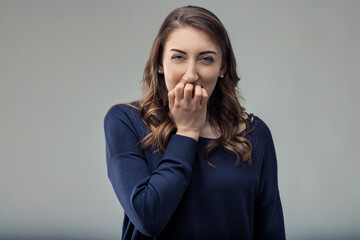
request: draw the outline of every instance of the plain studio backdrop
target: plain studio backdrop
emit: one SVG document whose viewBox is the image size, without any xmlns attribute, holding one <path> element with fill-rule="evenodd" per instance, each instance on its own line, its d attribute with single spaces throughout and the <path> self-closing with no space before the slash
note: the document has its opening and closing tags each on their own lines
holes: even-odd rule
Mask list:
<svg viewBox="0 0 360 240">
<path fill-rule="evenodd" d="M 278 159 L 279 185 L 283 206 L 286 230 L 288 239 L 360 239 L 360 180 L 359 176 L 360 116 L 359 78 L 360 74 L 360 1 L 353 1 L 164 1 L 0 1 L 0 192 L 0 239 L 120 239 L 123 212 L 107 177 L 103 123 L 104 116 L 111 105 L 141 98 L 140 80 L 153 41 L 164 18 L 174 8 L 190 4 L 202 6 L 214 12 L 223 22 L 229 33 L 237 59 L 240 82 L 240 91 L 246 100 L 242 102 L 249 113 L 254 113 L 267 123 L 273 135 Z"/>
</svg>

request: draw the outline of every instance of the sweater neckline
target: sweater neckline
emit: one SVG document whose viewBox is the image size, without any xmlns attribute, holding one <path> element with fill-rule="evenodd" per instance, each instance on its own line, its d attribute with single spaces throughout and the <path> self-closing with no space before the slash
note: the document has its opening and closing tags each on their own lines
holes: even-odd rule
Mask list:
<svg viewBox="0 0 360 240">
<path fill-rule="evenodd" d="M 217 139 L 215 138 L 211 138 L 201 137 L 200 135 L 198 142 L 207 142 L 213 140 Z M 256 117 L 255 115 L 251 114 L 252 118 L 252 121 L 249 121 L 249 129 L 252 129 L 253 125 L 255 121 Z M 237 134 L 236 136 L 240 136 L 248 129 L 244 129 L 244 130 Z"/>
</svg>

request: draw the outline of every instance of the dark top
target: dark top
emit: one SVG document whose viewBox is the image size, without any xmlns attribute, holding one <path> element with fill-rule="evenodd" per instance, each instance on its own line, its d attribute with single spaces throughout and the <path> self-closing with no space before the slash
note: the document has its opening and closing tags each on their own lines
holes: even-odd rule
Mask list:
<svg viewBox="0 0 360 240">
<path fill-rule="evenodd" d="M 148 130 L 141 119 L 137 110 L 129 106 L 117 104 L 111 107 L 105 116 L 104 125 L 106 144 L 106 158 L 108 175 L 117 197 L 124 210 L 124 218 L 122 232 L 122 239 L 205 239 L 209 240 L 214 239 L 285 239 L 285 233 L 282 207 L 278 187 L 276 154 L 270 130 L 267 126 L 259 117 L 255 116 L 249 122 L 251 132 L 245 137 L 252 143 L 252 166 L 241 161 L 240 165 L 235 165 L 236 158 L 235 154 L 221 147 L 216 148 L 209 156 L 209 160 L 216 168 L 209 167 L 204 158 L 204 150 L 211 139 L 199 137 L 198 142 L 188 137 L 172 134 L 169 139 L 165 153 L 154 153 L 150 147 L 142 151 L 139 141 L 147 135 Z"/>
</svg>

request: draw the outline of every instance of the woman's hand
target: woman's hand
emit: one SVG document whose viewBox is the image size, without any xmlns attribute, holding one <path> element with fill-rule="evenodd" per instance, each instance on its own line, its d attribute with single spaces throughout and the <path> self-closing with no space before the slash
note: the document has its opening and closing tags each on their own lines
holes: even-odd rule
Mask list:
<svg viewBox="0 0 360 240">
<path fill-rule="evenodd" d="M 206 113 L 208 97 L 206 90 L 199 85 L 195 85 L 190 83 L 179 82 L 175 87 L 175 88 L 168 92 L 169 104 L 170 113 L 177 128 L 177 134 L 187 136 L 198 140 L 200 133 L 203 128 L 205 124 L 206 118 Z"/>
</svg>

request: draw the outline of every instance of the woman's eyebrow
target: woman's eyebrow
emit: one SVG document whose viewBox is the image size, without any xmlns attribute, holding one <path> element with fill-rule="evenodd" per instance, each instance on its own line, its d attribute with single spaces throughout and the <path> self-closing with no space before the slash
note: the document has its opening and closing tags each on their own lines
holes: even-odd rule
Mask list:
<svg viewBox="0 0 360 240">
<path fill-rule="evenodd" d="M 186 54 L 186 52 L 178 49 L 171 49 L 168 51 L 174 51 L 184 54 Z"/>
<path fill-rule="evenodd" d="M 213 54 L 217 55 L 217 53 L 213 51 L 208 50 L 208 51 L 199 52 L 201 53 L 199 55 L 209 54 Z"/>
<path fill-rule="evenodd" d="M 216 56 L 217 53 L 213 51 L 207 50 L 209 51 L 203 51 L 199 53 L 199 55 L 210 54 L 215 54 Z M 177 49 L 170 49 L 170 51 L 175 51 L 186 55 L 187 53 L 184 51 Z"/>
</svg>

